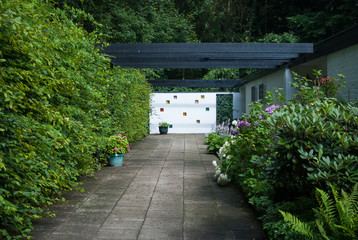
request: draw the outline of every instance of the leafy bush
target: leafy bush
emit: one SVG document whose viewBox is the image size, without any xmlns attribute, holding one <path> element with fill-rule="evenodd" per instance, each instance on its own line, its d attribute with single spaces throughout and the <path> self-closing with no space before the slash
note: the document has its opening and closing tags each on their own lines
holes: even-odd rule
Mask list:
<svg viewBox="0 0 358 240">
<path fill-rule="evenodd" d="M 219 152 L 217 151 L 221 148 L 228 138 L 220 135 L 214 132 L 207 135 L 206 140 L 205 140 L 208 145 L 207 148 L 208 151 L 214 153 Z"/>
<path fill-rule="evenodd" d="M 54 8 L 49 4 L 39 0 L 2 0 L 0 7 L 0 159 L 0 235 L 1 239 L 22 238 L 31 230 L 31 221 L 46 213 L 40 208 L 57 200 L 53 196 L 77 185 L 78 176 L 88 174 L 101 167 L 100 163 L 106 160 L 105 148 L 107 136 L 119 131 L 128 136 L 129 141 L 135 141 L 147 133 L 150 89 L 143 75 L 136 70 L 111 68 L 108 59 L 98 53 L 94 43 L 99 42 L 99 35 L 86 33 L 80 26 L 76 26 L 68 16 L 76 16 L 91 19 L 89 15 L 77 10 L 71 9 L 67 12 Z"/>
<path fill-rule="evenodd" d="M 276 91 L 276 99 L 272 93 L 268 93 L 264 104 L 259 101 L 251 105 L 251 110 L 238 121 L 230 139 L 219 149 L 223 160 L 216 170 L 223 174 L 227 174 L 229 179 L 233 179 L 242 189 L 259 212 L 263 221 L 263 225 L 271 239 L 296 239 L 297 233 L 292 232 L 287 224 L 279 231 L 278 226 L 283 223 L 282 217 L 278 214 L 278 209 L 301 209 L 296 213 L 308 220 L 312 220 L 312 209 L 315 205 L 310 200 L 317 186 L 324 191 L 330 191 L 329 185 L 348 191 L 357 181 L 358 173 L 357 161 L 358 157 L 358 108 L 349 103 L 339 102 L 335 97 L 343 84 L 343 76 L 339 75 L 339 79 L 327 77 L 323 78 L 320 71 L 314 71 L 316 78 L 312 80 L 295 75 L 295 80 L 293 84 L 297 89 L 297 93 L 290 102 L 279 106 L 272 104 L 280 102 L 284 104 L 284 98 Z M 299 206 L 305 206 L 302 210 Z"/>
<path fill-rule="evenodd" d="M 233 130 L 230 119 L 226 120 L 216 126 L 215 132 L 210 133 L 206 138 L 206 140 L 205 140 L 208 145 L 207 149 L 208 151 L 213 153 L 217 153 L 219 150 L 229 138 L 232 130 Z"/>
</svg>

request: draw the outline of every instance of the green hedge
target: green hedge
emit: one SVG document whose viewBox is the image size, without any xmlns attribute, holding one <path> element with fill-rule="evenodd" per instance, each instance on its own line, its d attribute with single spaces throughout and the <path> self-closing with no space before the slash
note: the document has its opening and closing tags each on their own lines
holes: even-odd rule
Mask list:
<svg viewBox="0 0 358 240">
<path fill-rule="evenodd" d="M 54 196 L 63 190 L 72 188 L 80 175 L 91 173 L 100 167 L 105 155 L 102 151 L 108 136 L 114 133 L 121 133 L 128 136 L 130 142 L 140 139 L 148 133 L 150 88 L 140 71 L 129 69 L 111 68 L 108 59 L 101 55 L 95 47 L 95 43 L 100 41 L 95 33 L 89 34 L 73 22 L 72 17 L 91 19 L 91 17 L 77 10 L 69 9 L 65 12 L 39 0 L 0 0 L 0 187 L 0 239 L 12 239 L 19 238 L 31 230 L 31 220 L 38 218 L 44 214 L 40 207 L 55 202 Z"/>
</svg>

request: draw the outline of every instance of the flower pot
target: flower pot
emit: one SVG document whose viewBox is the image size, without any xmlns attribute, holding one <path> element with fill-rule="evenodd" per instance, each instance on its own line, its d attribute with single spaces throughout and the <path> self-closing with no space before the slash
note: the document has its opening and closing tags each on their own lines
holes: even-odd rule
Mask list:
<svg viewBox="0 0 358 240">
<path fill-rule="evenodd" d="M 112 166 L 122 166 L 123 162 L 123 158 L 124 154 L 114 154 L 112 155 L 113 154 L 109 155 L 109 165 Z"/>
<path fill-rule="evenodd" d="M 168 127 L 159 127 L 159 130 L 160 134 L 167 134 L 168 131 Z"/>
</svg>

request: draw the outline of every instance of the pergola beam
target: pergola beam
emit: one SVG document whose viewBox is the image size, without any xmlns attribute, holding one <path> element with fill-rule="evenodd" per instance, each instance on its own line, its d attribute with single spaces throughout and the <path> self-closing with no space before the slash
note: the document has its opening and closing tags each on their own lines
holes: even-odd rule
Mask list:
<svg viewBox="0 0 358 240">
<path fill-rule="evenodd" d="M 297 58 L 303 53 L 313 53 L 313 44 L 309 43 L 297 43 L 293 44 L 289 43 L 151 43 L 149 44 L 135 43 L 133 44 L 112 44 L 104 49 L 103 52 L 111 57 L 112 63 L 123 67 L 142 68 L 275 68 L 287 63 L 291 60 Z"/>
<path fill-rule="evenodd" d="M 169 52 L 184 53 L 193 52 L 200 53 L 215 52 L 219 53 L 228 52 L 241 52 L 252 53 L 256 52 L 261 53 L 265 52 L 272 53 L 290 53 L 294 52 L 301 53 L 308 53 L 312 52 L 313 48 L 313 43 L 119 43 L 115 44 L 112 44 L 105 49 L 112 52 L 131 53 L 165 53 Z"/>
<path fill-rule="evenodd" d="M 243 84 L 243 81 L 239 80 L 198 80 L 194 79 L 192 80 L 148 80 L 148 81 L 152 86 L 153 87 L 200 87 L 219 88 L 230 88 L 239 86 Z"/>
</svg>

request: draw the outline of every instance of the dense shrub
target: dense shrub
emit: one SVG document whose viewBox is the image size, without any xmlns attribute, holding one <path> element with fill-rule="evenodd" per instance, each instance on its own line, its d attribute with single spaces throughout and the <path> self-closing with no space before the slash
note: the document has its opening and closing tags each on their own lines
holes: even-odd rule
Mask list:
<svg viewBox="0 0 358 240">
<path fill-rule="evenodd" d="M 42 206 L 53 203 L 56 199 L 52 197 L 65 189 L 72 189 L 80 175 L 91 173 L 100 166 L 105 157 L 103 150 L 108 136 L 114 133 L 123 133 L 132 141 L 142 138 L 148 131 L 149 96 L 150 90 L 143 75 L 135 70 L 115 68 L 110 67 L 109 60 L 99 54 L 95 46 L 99 36 L 94 33 L 89 34 L 79 26 L 75 25 L 69 16 L 74 16 L 91 19 L 89 15 L 77 10 L 71 9 L 66 11 L 55 9 L 51 5 L 39 0 L 2 0 L 0 6 L 0 186 L 0 238 L 19 238 L 31 230 L 31 220 L 38 218 L 43 214 Z"/>
<path fill-rule="evenodd" d="M 233 132 L 230 140 L 226 142 L 220 150 L 222 161 L 218 167 L 222 175 L 226 174 L 241 187 L 257 210 L 271 239 L 300 239 L 304 237 L 295 232 L 284 222 L 277 209 L 296 214 L 308 221 L 312 221 L 312 210 L 317 204 L 313 199 L 316 187 L 328 192 L 331 190 L 330 185 L 348 191 L 358 181 L 358 108 L 349 103 L 339 102 L 335 97 L 344 83 L 340 80 L 343 76 L 338 79 L 326 77 L 322 77 L 320 71 L 314 71 L 316 78 L 312 80 L 296 75 L 294 85 L 298 91 L 291 102 L 284 104 L 281 94 L 275 100 L 270 92 L 265 100 L 266 107 L 260 101 L 253 104 L 249 113 L 236 123 L 237 126 Z M 273 105 L 273 102 L 282 102 L 278 105 Z"/>
<path fill-rule="evenodd" d="M 217 125 L 214 132 L 210 133 L 206 138 L 206 143 L 208 144 L 207 149 L 208 151 L 216 154 L 223 145 L 230 137 L 231 132 L 233 129 L 230 119 L 225 121 L 224 121 L 220 124 Z"/>
</svg>

